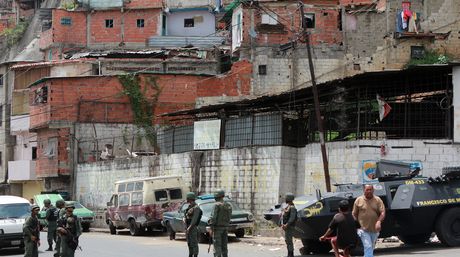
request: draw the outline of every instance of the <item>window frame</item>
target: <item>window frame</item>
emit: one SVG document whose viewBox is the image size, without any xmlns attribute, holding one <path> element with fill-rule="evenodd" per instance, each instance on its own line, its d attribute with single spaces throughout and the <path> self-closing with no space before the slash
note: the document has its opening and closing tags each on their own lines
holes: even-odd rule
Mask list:
<svg viewBox="0 0 460 257">
<path fill-rule="evenodd" d="M 72 18 L 70 17 L 61 17 L 60 22 L 61 25 L 66 26 L 72 26 Z"/>
<path fill-rule="evenodd" d="M 119 194 L 118 201 L 118 206 L 122 207 L 129 206 L 130 204 L 131 197 L 130 193 L 121 193 L 123 194 Z M 122 205 L 121 202 L 122 199 L 124 199 L 124 197 L 127 197 L 127 203 Z"/>
<path fill-rule="evenodd" d="M 183 199 L 183 195 L 182 190 L 181 188 L 172 188 L 167 190 L 168 192 L 168 198 L 171 200 L 180 200 Z M 175 198 L 173 199 L 172 196 L 171 191 L 175 190 L 173 191 L 175 191 L 179 190 L 180 192 L 180 196 L 179 198 Z"/>
<path fill-rule="evenodd" d="M 136 24 L 138 29 L 139 28 L 144 28 L 145 26 L 145 19 L 137 19 Z"/>
<path fill-rule="evenodd" d="M 114 26 L 114 20 L 112 19 L 105 19 L 105 27 L 108 28 L 113 28 Z"/>
<path fill-rule="evenodd" d="M 155 202 L 165 202 L 169 200 L 168 195 L 168 190 L 164 189 L 158 189 L 160 190 L 155 190 L 154 192 Z M 165 198 L 158 198 L 157 195 L 158 192 L 163 192 L 161 191 L 165 192 L 166 198 L 165 200 L 160 200 L 163 199 Z"/>
<path fill-rule="evenodd" d="M 184 28 L 194 28 L 195 26 L 195 22 L 193 18 L 184 18 Z M 189 25 L 187 27 L 187 20 L 188 22 Z M 190 25 L 191 23 L 191 27 Z"/>
</svg>

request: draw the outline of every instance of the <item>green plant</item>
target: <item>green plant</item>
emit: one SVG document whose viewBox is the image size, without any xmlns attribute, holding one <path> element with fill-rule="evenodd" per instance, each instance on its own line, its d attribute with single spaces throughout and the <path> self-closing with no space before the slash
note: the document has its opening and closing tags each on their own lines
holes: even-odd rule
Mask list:
<svg viewBox="0 0 460 257">
<path fill-rule="evenodd" d="M 62 1 L 60 7 L 63 9 L 70 11 L 75 10 L 78 6 L 78 4 L 74 1 Z"/>
<path fill-rule="evenodd" d="M 407 68 L 418 65 L 427 64 L 447 64 L 450 60 L 449 56 L 443 54 L 439 54 L 435 51 L 427 50 L 425 53 L 424 57 L 419 59 L 411 59 L 405 66 L 405 68 Z"/>
<path fill-rule="evenodd" d="M 10 47 L 14 45 L 19 42 L 19 41 L 23 36 L 26 31 L 29 24 L 29 21 L 21 21 L 13 28 L 8 28 L 1 32 L 0 35 L 5 37 L 8 47 Z"/>
<path fill-rule="evenodd" d="M 141 130 L 143 130 L 147 139 L 152 146 L 156 148 L 156 132 L 153 127 L 154 121 L 154 111 L 156 107 L 161 90 L 161 89 L 157 82 L 155 77 L 150 77 L 145 79 L 144 87 L 142 88 L 140 84 L 140 77 L 134 74 L 119 75 L 120 84 L 121 82 L 123 89 L 122 93 L 129 98 L 132 111 L 134 115 L 134 123 L 138 128 L 137 133 L 138 137 L 142 134 Z M 149 96 L 147 94 L 151 92 L 154 92 Z"/>
</svg>

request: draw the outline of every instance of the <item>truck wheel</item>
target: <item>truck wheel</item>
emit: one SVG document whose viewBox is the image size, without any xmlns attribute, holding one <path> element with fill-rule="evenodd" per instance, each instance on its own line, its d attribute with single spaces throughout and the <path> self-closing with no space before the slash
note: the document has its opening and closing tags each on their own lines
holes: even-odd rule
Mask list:
<svg viewBox="0 0 460 257">
<path fill-rule="evenodd" d="M 245 232 L 244 228 L 239 228 L 241 229 L 237 229 L 235 232 L 235 236 L 238 238 L 243 238 L 245 234 Z"/>
<path fill-rule="evenodd" d="M 134 219 L 130 219 L 129 222 L 129 226 L 130 234 L 133 236 L 139 236 L 141 233 L 140 226 L 138 226 Z"/>
<path fill-rule="evenodd" d="M 108 222 L 110 233 L 111 235 L 115 235 L 116 233 L 116 228 L 113 224 L 112 221 L 110 221 Z"/>
<path fill-rule="evenodd" d="M 435 230 L 436 228 L 436 233 L 440 241 L 445 245 L 451 247 L 460 246 L 460 208 L 459 207 L 455 208 L 446 209 L 437 220 Z"/>
<path fill-rule="evenodd" d="M 82 225 L 82 228 L 83 232 L 89 232 L 90 230 L 90 224 L 88 223 L 84 223 L 80 225 Z"/>
<path fill-rule="evenodd" d="M 422 233 L 424 234 L 406 235 L 402 235 L 398 236 L 399 239 L 406 244 L 411 245 L 423 244 L 424 243 L 430 239 L 431 233 Z"/>
<path fill-rule="evenodd" d="M 317 240 L 307 239 L 302 239 L 302 242 L 303 246 L 300 250 L 301 255 L 321 254 L 325 254 L 329 252 L 332 248 L 331 244 L 328 242 L 321 242 Z"/>
</svg>

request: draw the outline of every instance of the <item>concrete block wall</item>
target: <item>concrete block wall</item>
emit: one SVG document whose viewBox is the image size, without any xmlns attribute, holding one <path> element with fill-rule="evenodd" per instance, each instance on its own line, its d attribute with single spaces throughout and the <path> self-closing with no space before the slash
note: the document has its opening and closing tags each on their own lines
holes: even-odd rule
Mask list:
<svg viewBox="0 0 460 257">
<path fill-rule="evenodd" d="M 369 160 L 381 160 L 379 159 L 406 161 L 420 161 L 423 166 L 422 175 L 427 177 L 440 175 L 443 167 L 454 166 L 460 166 L 460 146 L 452 144 L 446 140 L 386 140 L 386 145 L 387 153 L 382 156 L 380 146 L 384 143 L 380 140 L 361 140 L 359 141 L 326 143 L 327 148 L 331 180 L 331 184 L 340 183 L 362 183 L 362 179 L 361 169 L 362 161 Z M 297 191 L 307 194 L 314 194 L 316 189 L 325 190 L 325 186 L 321 153 L 319 144 L 311 144 L 299 151 L 299 157 L 298 161 L 299 165 L 299 179 L 297 185 Z M 301 179 L 302 173 L 305 173 L 305 179 Z"/>
</svg>

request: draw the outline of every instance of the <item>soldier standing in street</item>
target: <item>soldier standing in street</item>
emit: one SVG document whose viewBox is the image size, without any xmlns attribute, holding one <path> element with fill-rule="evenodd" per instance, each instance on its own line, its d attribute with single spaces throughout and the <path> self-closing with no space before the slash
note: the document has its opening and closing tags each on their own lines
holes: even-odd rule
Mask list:
<svg viewBox="0 0 460 257">
<path fill-rule="evenodd" d="M 291 193 L 286 193 L 285 197 L 285 201 L 287 205 L 287 207 L 283 209 L 282 216 L 282 221 L 281 226 L 282 228 L 285 232 L 285 240 L 287 247 L 288 253 L 288 257 L 293 257 L 294 255 L 293 235 L 294 231 L 295 224 L 297 217 L 297 211 L 293 203 L 294 198 L 295 198 L 293 194 Z"/>
<path fill-rule="evenodd" d="M 185 212 L 185 222 L 187 227 L 186 232 L 186 236 L 189 252 L 189 257 L 197 257 L 199 252 L 198 239 L 198 232 L 197 227 L 201 219 L 202 211 L 199 207 L 195 202 L 197 196 L 193 192 L 189 192 L 186 196 L 187 201 L 189 205 Z"/>
<path fill-rule="evenodd" d="M 49 199 L 45 199 L 44 202 L 46 210 L 46 214 L 45 218 L 47 222 L 48 231 L 47 232 L 47 239 L 49 247 L 46 251 L 53 251 L 53 240 L 55 243 L 56 239 L 57 220 L 58 218 L 58 209 L 54 207 Z"/>
<path fill-rule="evenodd" d="M 58 221 L 64 216 L 66 211 L 65 210 L 64 205 L 65 207 L 65 201 L 63 200 L 58 200 L 57 202 L 56 200 L 57 213 L 58 213 L 57 217 L 57 221 Z M 58 257 L 60 256 L 61 240 L 61 236 L 57 233 L 57 237 L 55 249 L 54 257 Z M 56 230 L 57 231 L 57 227 Z"/>
<path fill-rule="evenodd" d="M 31 210 L 31 216 L 27 218 L 26 222 L 24 224 L 23 228 L 25 248 L 25 257 L 38 257 L 38 248 L 40 245 L 40 231 L 38 218 L 37 216 L 40 210 L 39 206 L 35 205 L 32 205 Z"/>
<path fill-rule="evenodd" d="M 227 246 L 228 240 L 228 227 L 230 222 L 232 211 L 231 205 L 223 200 L 225 193 L 223 190 L 217 190 L 214 196 L 216 203 L 212 212 L 210 220 L 210 224 L 212 233 L 214 252 L 214 257 L 228 257 L 228 250 Z"/>
<path fill-rule="evenodd" d="M 73 210 L 75 209 L 74 205 L 67 205 L 65 209 L 66 213 L 58 222 L 58 232 L 61 236 L 61 257 L 74 257 L 75 251 L 78 245 L 78 238 L 81 234 L 81 225 L 79 220 L 77 216 L 73 215 Z"/>
</svg>

